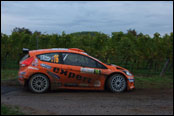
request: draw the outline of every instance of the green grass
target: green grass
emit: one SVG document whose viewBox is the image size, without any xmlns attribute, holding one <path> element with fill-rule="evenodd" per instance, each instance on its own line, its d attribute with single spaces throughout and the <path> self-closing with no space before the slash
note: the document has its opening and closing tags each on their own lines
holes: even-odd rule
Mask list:
<svg viewBox="0 0 174 116">
<path fill-rule="evenodd" d="M 5 80 L 16 79 L 18 76 L 18 70 L 16 69 L 8 69 L 2 70 L 1 68 L 1 80 Z"/>
<path fill-rule="evenodd" d="M 169 75 L 171 76 L 166 76 L 162 77 L 158 76 L 147 76 L 149 77 L 141 76 L 135 76 L 135 87 L 138 88 L 173 88 L 173 75 Z"/>
<path fill-rule="evenodd" d="M 1 115 L 24 115 L 24 113 L 20 112 L 18 107 L 13 107 L 2 104 L 1 105 Z"/>
</svg>

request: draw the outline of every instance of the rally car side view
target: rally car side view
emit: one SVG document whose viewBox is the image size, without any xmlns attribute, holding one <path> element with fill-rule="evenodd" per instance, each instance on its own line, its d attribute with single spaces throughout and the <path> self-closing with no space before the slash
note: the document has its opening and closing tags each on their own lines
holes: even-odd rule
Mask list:
<svg viewBox="0 0 174 116">
<path fill-rule="evenodd" d="M 135 88 L 134 83 L 134 76 L 126 69 L 119 66 L 113 65 L 108 65 L 104 63 L 89 55 L 82 50 L 77 48 L 71 48 L 67 49 L 63 48 L 54 48 L 50 49 L 46 49 L 34 50 L 22 49 L 27 54 L 21 59 L 20 63 L 20 69 L 18 74 L 19 76 L 18 80 L 22 85 L 27 87 L 33 92 L 37 93 L 41 93 L 45 92 L 49 89 L 68 89 L 89 90 L 101 90 L 108 89 L 113 92 L 122 92 L 126 90 L 131 90 Z"/>
</svg>

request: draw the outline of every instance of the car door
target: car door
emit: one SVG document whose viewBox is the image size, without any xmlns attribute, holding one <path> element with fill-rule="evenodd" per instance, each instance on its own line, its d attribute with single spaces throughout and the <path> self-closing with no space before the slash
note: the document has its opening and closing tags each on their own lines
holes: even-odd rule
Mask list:
<svg viewBox="0 0 174 116">
<path fill-rule="evenodd" d="M 62 67 L 62 68 L 67 74 L 63 77 L 67 79 L 66 83 L 64 83 L 65 86 L 84 87 L 90 87 L 99 86 L 101 85 L 99 81 L 100 79 L 101 69 L 98 69 L 97 66 L 97 62 L 94 60 L 86 56 L 80 54 L 70 53 L 62 53 L 63 62 Z"/>
</svg>

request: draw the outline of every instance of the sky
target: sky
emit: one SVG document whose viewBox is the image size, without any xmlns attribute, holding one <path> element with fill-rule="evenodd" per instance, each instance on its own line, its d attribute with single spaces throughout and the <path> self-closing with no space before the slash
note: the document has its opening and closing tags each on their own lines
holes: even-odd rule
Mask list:
<svg viewBox="0 0 174 116">
<path fill-rule="evenodd" d="M 167 33 L 173 32 L 173 1 L 1 1 L 1 33 L 4 33 L 10 35 L 12 31 L 15 27 L 20 27 L 20 28 L 24 27 L 32 31 L 32 32 L 37 31 L 44 33 L 50 34 L 54 33 L 61 34 L 63 31 L 68 34 L 73 32 L 90 31 L 96 31 L 111 35 L 112 32 L 118 32 L 122 31 L 122 32 L 126 33 L 128 29 L 135 29 L 138 33 L 142 32 L 143 34 L 147 34 L 151 36 L 156 32 L 160 33 L 162 36 Z"/>
</svg>

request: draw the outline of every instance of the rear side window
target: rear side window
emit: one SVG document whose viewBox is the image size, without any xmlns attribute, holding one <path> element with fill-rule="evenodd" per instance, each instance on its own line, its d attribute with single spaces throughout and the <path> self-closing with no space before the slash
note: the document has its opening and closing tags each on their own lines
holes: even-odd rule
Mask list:
<svg viewBox="0 0 174 116">
<path fill-rule="evenodd" d="M 60 55 L 59 53 L 47 53 L 43 54 L 37 55 L 37 58 L 42 61 L 53 63 L 55 63 L 59 64 L 61 62 Z"/>
<path fill-rule="evenodd" d="M 26 54 L 25 57 L 24 55 L 20 61 L 21 62 L 30 57 L 29 54 Z"/>
</svg>

